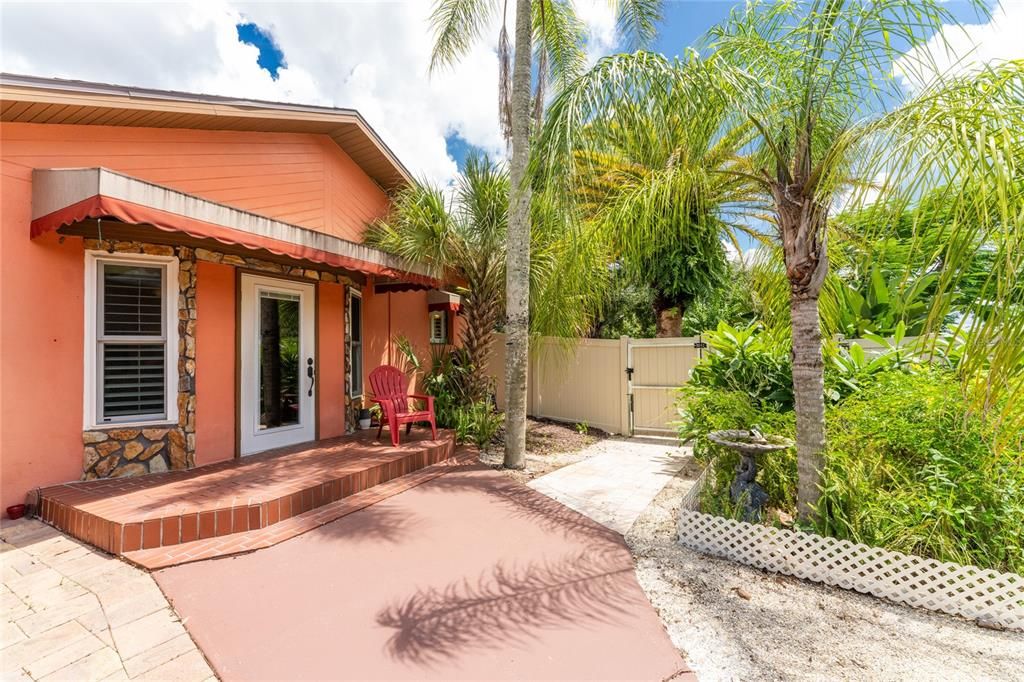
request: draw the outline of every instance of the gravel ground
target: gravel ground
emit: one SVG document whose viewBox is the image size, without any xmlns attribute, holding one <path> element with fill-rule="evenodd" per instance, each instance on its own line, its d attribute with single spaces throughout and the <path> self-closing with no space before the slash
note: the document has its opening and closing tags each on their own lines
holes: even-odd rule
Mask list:
<svg viewBox="0 0 1024 682">
<path fill-rule="evenodd" d="M 674 542 L 679 500 L 691 484 L 685 470 L 659 494 L 625 537 L 637 560 L 637 578 L 662 619 L 671 638 L 703 682 L 715 680 L 808 680 L 812 679 L 909 680 L 1024 680 L 1024 634 L 985 630 L 964 619 L 903 607 L 867 596 L 763 572 L 685 549 Z"/>
<path fill-rule="evenodd" d="M 573 426 L 550 421 L 527 418 L 527 444 L 526 467 L 522 470 L 501 470 L 504 450 L 502 445 L 504 433 L 498 433 L 488 452 L 481 453 L 480 461 L 497 469 L 514 480 L 523 483 L 565 466 L 583 460 L 594 453 L 587 450 L 588 446 L 603 439 L 609 438 L 608 434 L 596 429 L 589 428 L 584 432 Z"/>
</svg>

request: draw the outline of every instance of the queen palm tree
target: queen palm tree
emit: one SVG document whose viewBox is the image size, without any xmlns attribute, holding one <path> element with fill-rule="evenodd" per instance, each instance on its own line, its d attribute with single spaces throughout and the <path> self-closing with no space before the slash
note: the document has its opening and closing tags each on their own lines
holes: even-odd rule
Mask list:
<svg viewBox="0 0 1024 682">
<path fill-rule="evenodd" d="M 935 79 L 913 98 L 893 75 L 893 63 L 905 49 L 920 46 L 955 19 L 938 0 L 889 0 L 867 3 L 856 0 L 816 0 L 806 3 L 750 3 L 709 34 L 704 57 L 669 63 L 650 55 L 634 59 L 627 70 L 599 64 L 583 89 L 570 87 L 552 104 L 550 118 L 542 137 L 542 160 L 553 174 L 585 134 L 586 125 L 602 103 L 614 103 L 615 116 L 639 106 L 679 111 L 684 118 L 694 106 L 674 95 L 674 85 L 690 73 L 730 105 L 732 122 L 717 133 L 722 140 L 735 127 L 748 124 L 757 132 L 736 162 L 716 171 L 748 182 L 771 208 L 770 228 L 781 250 L 788 290 L 797 421 L 798 514 L 805 519 L 814 515 L 825 449 L 822 345 L 817 304 L 828 272 L 829 216 L 838 203 L 869 201 L 868 184 L 896 210 L 911 206 L 924 188 L 972 186 L 976 191 L 956 198 L 953 237 L 945 246 L 947 268 L 938 285 L 931 321 L 942 320 L 942 292 L 959 274 L 973 244 L 992 242 L 1006 258 L 992 273 L 989 296 L 1004 296 L 1021 260 L 1009 244 L 1019 244 L 1024 202 L 1020 188 L 1023 63 L 1002 64 L 980 75 Z M 1022 318 L 1019 300 L 1002 311 L 983 353 L 996 359 L 985 364 L 986 371 L 999 371 L 997 386 L 1018 391 Z M 678 211 L 690 211 L 701 194 L 677 194 Z M 999 220 L 969 220 L 985 215 L 994 201 L 999 208 Z M 1016 357 L 1008 342 L 1018 342 Z"/>
<path fill-rule="evenodd" d="M 682 316 L 699 295 L 721 288 L 728 271 L 722 240 L 730 240 L 739 251 L 738 233 L 752 231 L 739 219 L 758 209 L 755 192 L 742 176 L 725 172 L 737 163 L 737 150 L 752 137 L 753 128 L 742 124 L 730 129 L 728 102 L 708 89 L 701 73 L 677 61 L 674 65 L 661 55 L 640 53 L 616 55 L 603 61 L 599 67 L 567 88 L 565 96 L 549 113 L 549 130 L 559 129 L 559 117 L 578 115 L 578 106 L 566 105 L 578 96 L 585 100 L 593 83 L 604 81 L 616 72 L 627 72 L 656 63 L 663 74 L 673 77 L 637 83 L 630 100 L 604 101 L 597 97 L 586 102 L 584 133 L 558 152 L 573 159 L 569 165 L 559 164 L 555 181 L 568 184 L 563 191 L 577 191 L 574 201 L 584 219 L 593 223 L 631 280 L 652 290 L 657 336 L 680 336 Z M 678 104 L 664 109 L 645 106 L 649 88 L 665 92 Z"/>
<path fill-rule="evenodd" d="M 585 65 L 582 27 L 569 0 L 515 0 L 515 47 L 510 46 L 507 29 L 507 0 L 437 0 L 431 17 L 435 38 L 431 69 L 451 65 L 466 54 L 472 44 L 481 37 L 494 17 L 500 13 L 500 27 L 498 43 L 500 123 L 507 142 L 511 145 L 508 239 L 506 254 L 506 437 L 504 466 L 519 469 L 525 466 L 526 434 L 526 391 L 530 296 L 531 193 L 527 175 L 531 130 L 541 119 L 545 101 L 545 85 L 549 77 L 568 83 Z M 641 38 L 649 37 L 653 31 L 659 8 L 659 0 L 620 0 L 620 26 Z M 532 58 L 534 51 L 538 54 L 536 90 L 534 86 Z"/>
</svg>

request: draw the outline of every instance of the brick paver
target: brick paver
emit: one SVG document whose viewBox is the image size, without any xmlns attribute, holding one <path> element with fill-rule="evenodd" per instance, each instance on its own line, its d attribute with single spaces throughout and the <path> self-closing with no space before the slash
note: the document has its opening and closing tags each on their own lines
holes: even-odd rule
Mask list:
<svg viewBox="0 0 1024 682">
<path fill-rule="evenodd" d="M 0 677 L 4 680 L 106 680 L 148 679 L 192 681 L 217 679 L 150 575 L 106 554 L 94 550 L 37 521 L 27 520 L 5 521 L 0 529 L 0 607 L 4 616 L 0 638 Z"/>
</svg>

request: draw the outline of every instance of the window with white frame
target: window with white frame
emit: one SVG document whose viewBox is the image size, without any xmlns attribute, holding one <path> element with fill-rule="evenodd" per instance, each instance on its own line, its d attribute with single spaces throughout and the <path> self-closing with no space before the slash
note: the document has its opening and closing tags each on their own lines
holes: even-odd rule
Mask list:
<svg viewBox="0 0 1024 682">
<path fill-rule="evenodd" d="M 447 323 L 447 311 L 434 311 L 430 313 L 429 320 L 430 324 L 429 335 L 431 344 L 444 344 L 448 343 Z"/>
<path fill-rule="evenodd" d="M 363 394 L 363 365 L 362 342 L 362 304 L 361 295 L 357 289 L 349 289 L 348 304 L 350 326 L 349 345 L 349 364 L 347 369 L 348 373 L 349 393 L 350 397 L 356 397 Z"/>
<path fill-rule="evenodd" d="M 86 367 L 86 427 L 131 423 L 167 422 L 177 420 L 176 392 L 177 322 L 176 307 L 177 261 L 169 258 L 111 254 L 89 254 L 86 293 L 87 346 Z"/>
</svg>

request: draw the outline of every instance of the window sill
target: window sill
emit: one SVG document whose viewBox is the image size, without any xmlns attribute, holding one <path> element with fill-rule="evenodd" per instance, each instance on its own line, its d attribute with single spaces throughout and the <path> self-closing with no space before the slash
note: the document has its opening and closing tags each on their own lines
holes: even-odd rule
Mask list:
<svg viewBox="0 0 1024 682">
<path fill-rule="evenodd" d="M 109 422 L 101 424 L 91 425 L 84 426 L 84 431 L 105 431 L 115 429 L 138 428 L 176 428 L 180 426 L 177 420 L 170 421 L 166 420 L 152 420 L 148 421 L 124 422 Z"/>
</svg>

